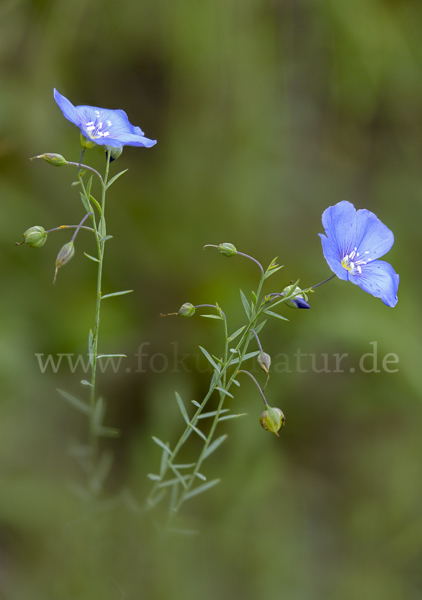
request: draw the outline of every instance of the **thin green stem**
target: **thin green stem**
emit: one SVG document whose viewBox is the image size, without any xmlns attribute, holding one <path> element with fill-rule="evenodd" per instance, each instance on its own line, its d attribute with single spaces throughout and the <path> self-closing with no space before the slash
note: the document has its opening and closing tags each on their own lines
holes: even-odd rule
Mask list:
<svg viewBox="0 0 422 600">
<path fill-rule="evenodd" d="M 69 165 L 78 167 L 79 172 L 81 168 L 86 169 L 92 172 L 96 175 L 97 175 L 100 180 L 103 189 L 106 184 L 106 181 L 103 181 L 103 179 L 98 171 L 97 171 L 93 168 L 87 165 L 79 163 L 67 161 L 65 165 Z M 107 163 L 109 163 L 109 158 L 107 158 Z"/>
<path fill-rule="evenodd" d="M 101 203 L 102 213 L 100 217 L 100 224 L 99 229 L 95 231 L 97 241 L 98 257 L 99 262 L 97 272 L 96 302 L 95 315 L 95 322 L 93 332 L 91 361 L 91 371 L 90 416 L 90 442 L 94 452 L 94 457 L 98 450 L 98 440 L 95 429 L 94 417 L 95 411 L 96 373 L 98 354 L 98 345 L 100 321 L 100 316 L 102 288 L 102 278 L 104 255 L 105 243 L 103 239 L 106 235 L 105 206 L 107 183 L 109 171 L 110 157 L 106 152 L 106 167 L 104 181 L 101 177 L 102 187 L 102 198 Z"/>
<path fill-rule="evenodd" d="M 95 231 L 93 228 L 81 225 L 63 225 L 58 227 L 45 231 L 47 232 L 45 233 L 50 233 L 54 231 L 62 230 L 71 228 L 71 229 L 75 228 L 84 229 L 95 233 Z"/>
</svg>

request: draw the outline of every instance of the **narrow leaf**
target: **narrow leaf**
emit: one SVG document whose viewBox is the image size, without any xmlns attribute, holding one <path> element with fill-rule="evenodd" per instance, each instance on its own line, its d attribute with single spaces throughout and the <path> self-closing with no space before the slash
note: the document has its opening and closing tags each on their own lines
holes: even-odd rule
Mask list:
<svg viewBox="0 0 422 600">
<path fill-rule="evenodd" d="M 147 476 L 150 480 L 157 481 L 161 481 L 161 477 L 159 475 L 155 474 L 148 474 Z"/>
<path fill-rule="evenodd" d="M 81 380 L 80 383 L 85 386 L 89 386 L 92 387 L 92 384 L 86 380 Z"/>
<path fill-rule="evenodd" d="M 189 464 L 179 464 L 173 465 L 178 469 L 180 469 L 191 468 L 197 465 L 195 464 L 197 463 L 191 463 Z"/>
<path fill-rule="evenodd" d="M 258 334 L 262 329 L 265 325 L 266 324 L 266 320 L 264 320 L 258 325 L 254 327 L 254 331 Z M 251 339 L 253 335 L 254 334 L 251 334 Z"/>
<path fill-rule="evenodd" d="M 240 293 L 243 306 L 245 310 L 246 314 L 249 320 L 251 317 L 251 311 L 250 306 L 242 290 L 240 290 Z"/>
<path fill-rule="evenodd" d="M 270 310 L 265 310 L 264 312 L 267 314 L 272 316 L 281 320 L 289 321 L 290 320 L 286 318 L 281 315 Z"/>
<path fill-rule="evenodd" d="M 176 467 L 169 462 L 168 463 L 168 464 L 171 469 L 179 480 L 182 485 L 186 488 L 187 486 L 185 480 L 187 476 L 181 476 Z"/>
<path fill-rule="evenodd" d="M 187 425 L 192 429 L 205 441 L 207 441 L 207 439 L 205 435 L 196 427 L 190 423 Z"/>
<path fill-rule="evenodd" d="M 208 490 L 213 487 L 220 482 L 220 479 L 216 479 L 209 482 L 203 484 L 192 490 L 185 496 L 185 500 L 200 494 Z"/>
<path fill-rule="evenodd" d="M 222 388 L 218 387 L 216 387 L 216 390 L 220 393 L 228 396 L 232 398 L 234 398 L 234 396 L 226 390 Z"/>
<path fill-rule="evenodd" d="M 103 358 L 118 357 L 127 357 L 127 355 L 121 354 L 102 354 L 97 356 L 97 359 Z"/>
<path fill-rule="evenodd" d="M 168 464 L 168 453 L 171 453 L 169 447 L 169 443 L 166 443 L 164 448 L 162 452 L 160 464 L 160 477 L 162 478 L 165 472 L 167 464 Z"/>
<path fill-rule="evenodd" d="M 159 488 L 163 488 L 172 486 L 176 483 L 177 484 L 180 482 L 178 478 L 174 478 L 169 480 L 168 480 L 159 484 L 158 487 Z M 183 480 L 189 479 L 190 477 L 190 475 L 185 475 L 187 476 L 183 476 Z"/>
<path fill-rule="evenodd" d="M 76 398 L 63 390 L 57 389 L 57 390 L 61 396 L 65 399 L 75 408 L 80 412 L 84 414 L 89 414 L 90 410 L 88 405 L 82 401 Z"/>
<path fill-rule="evenodd" d="M 208 352 L 201 346 L 199 346 L 200 349 L 211 364 L 218 373 L 220 371 L 220 367 L 217 364 L 212 358 Z"/>
<path fill-rule="evenodd" d="M 113 177 L 108 183 L 106 187 L 106 189 L 107 189 L 112 186 L 115 181 L 121 176 L 129 170 L 127 169 L 125 169 Z"/>
<path fill-rule="evenodd" d="M 93 340 L 93 334 L 92 330 L 90 330 L 89 335 L 88 345 L 88 349 L 89 359 L 91 366 L 93 365 L 94 345 Z"/>
<path fill-rule="evenodd" d="M 114 292 L 116 293 L 107 294 L 101 297 L 101 300 L 111 297 L 123 295 L 133 292 L 133 290 L 125 290 L 127 291 Z"/>
<path fill-rule="evenodd" d="M 234 384 L 239 387 L 240 387 L 240 383 L 235 379 L 233 379 L 232 382 Z"/>
<path fill-rule="evenodd" d="M 249 414 L 247 413 L 240 413 L 242 414 L 230 415 L 224 416 L 219 419 L 219 422 L 222 421 L 230 419 L 237 418 L 242 416 L 246 416 Z"/>
<path fill-rule="evenodd" d="M 94 429 L 99 429 L 102 424 L 105 413 L 105 408 L 106 410 L 105 404 L 102 398 L 99 398 L 94 408 L 93 421 Z"/>
<path fill-rule="evenodd" d="M 95 204 L 98 211 L 100 215 L 101 217 L 103 213 L 102 208 L 96 199 L 91 195 L 89 197 L 91 202 L 92 201 Z M 92 211 L 92 208 L 91 209 Z"/>
<path fill-rule="evenodd" d="M 212 417 L 216 416 L 218 411 L 213 411 L 205 413 L 204 413 L 198 416 L 198 420 L 201 419 Z M 230 409 L 222 409 L 221 411 L 220 409 L 220 414 L 227 412 L 229 412 Z"/>
<path fill-rule="evenodd" d="M 152 436 L 153 441 L 158 445 L 164 449 L 168 454 L 171 454 L 171 451 L 169 447 L 163 442 L 158 438 L 154 436 Z"/>
<path fill-rule="evenodd" d="M 201 408 L 201 406 L 197 401 L 193 400 L 191 402 L 196 406 L 199 408 Z"/>
<path fill-rule="evenodd" d="M 223 318 L 217 315 L 207 314 L 208 315 L 201 314 L 200 316 L 204 318 L 208 318 L 212 319 L 223 320 Z"/>
<path fill-rule="evenodd" d="M 255 352 L 248 353 L 243 357 L 242 362 L 243 362 L 248 359 L 258 355 L 261 352 L 259 351 L 253 351 Z M 238 364 L 239 362 L 239 358 L 236 358 L 230 362 L 231 365 Z"/>
<path fill-rule="evenodd" d="M 269 278 L 272 275 L 284 267 L 282 266 L 277 266 L 279 267 L 275 267 L 268 271 L 265 275 L 265 279 Z"/>
<path fill-rule="evenodd" d="M 208 480 L 207 479 L 204 475 L 198 472 L 195 475 L 199 478 L 204 481 Z"/>
<path fill-rule="evenodd" d="M 97 263 L 101 263 L 99 262 L 101 261 L 96 258 L 90 255 L 85 252 L 84 251 L 84 255 L 89 259 Z"/>
<path fill-rule="evenodd" d="M 204 460 L 206 458 L 214 452 L 225 440 L 228 437 L 226 433 L 212 442 L 208 447 L 203 456 Z"/>
<path fill-rule="evenodd" d="M 115 438 L 120 436 L 120 430 L 114 428 L 101 426 L 96 429 L 96 431 L 97 435 L 101 437 L 111 437 Z"/>
<path fill-rule="evenodd" d="M 100 240 L 100 242 L 103 242 L 108 241 L 108 240 L 113 238 L 113 236 L 111 235 L 106 235 L 105 237 L 101 237 Z"/>
<path fill-rule="evenodd" d="M 93 177 L 93 175 L 91 175 L 87 183 L 86 188 L 86 194 L 88 198 L 90 197 L 92 185 Z"/>
<path fill-rule="evenodd" d="M 175 393 L 176 397 L 179 408 L 186 423 L 188 424 L 190 421 L 188 414 L 185 407 L 182 399 L 178 393 L 176 391 Z"/>
<path fill-rule="evenodd" d="M 244 331 L 245 327 L 246 326 L 244 326 L 240 328 L 235 332 L 228 338 L 228 342 L 231 342 L 236 338 Z"/>
<path fill-rule="evenodd" d="M 256 295 L 254 291 L 251 292 L 251 297 L 254 304 L 256 305 L 257 303 L 257 299 Z"/>
<path fill-rule="evenodd" d="M 81 199 L 84 207 L 87 213 L 92 212 L 92 208 L 83 192 L 80 192 Z"/>
</svg>

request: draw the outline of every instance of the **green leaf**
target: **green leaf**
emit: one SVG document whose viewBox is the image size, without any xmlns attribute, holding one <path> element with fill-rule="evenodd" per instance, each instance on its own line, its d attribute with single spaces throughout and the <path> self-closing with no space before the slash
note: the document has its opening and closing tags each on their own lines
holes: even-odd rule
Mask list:
<svg viewBox="0 0 422 600">
<path fill-rule="evenodd" d="M 154 436 L 152 436 L 153 441 L 158 445 L 163 448 L 163 450 L 167 452 L 169 454 L 171 454 L 171 451 L 167 444 L 165 444 L 158 438 Z"/>
<path fill-rule="evenodd" d="M 232 398 L 234 398 L 234 396 L 226 390 L 222 388 L 218 387 L 214 388 L 220 393 L 224 395 L 226 395 Z"/>
<path fill-rule="evenodd" d="M 193 400 L 191 402 L 196 406 L 199 408 L 201 408 L 201 406 L 197 401 Z"/>
<path fill-rule="evenodd" d="M 92 185 L 93 177 L 93 175 L 91 175 L 88 181 L 85 190 L 86 188 L 86 194 L 88 198 L 90 197 Z"/>
<path fill-rule="evenodd" d="M 205 435 L 196 427 L 189 422 L 188 425 L 191 429 L 195 431 L 204 441 L 207 441 L 207 439 Z"/>
<path fill-rule="evenodd" d="M 80 383 L 85 386 L 88 386 L 93 387 L 91 383 L 86 380 L 81 380 Z"/>
<path fill-rule="evenodd" d="M 254 304 L 256 305 L 257 303 L 257 299 L 256 295 L 254 291 L 251 292 L 251 297 Z"/>
<path fill-rule="evenodd" d="M 212 417 L 216 416 L 218 411 L 213 411 L 205 413 L 204 413 L 198 416 L 198 420 L 201 419 Z M 220 414 L 227 412 L 229 412 L 230 409 L 222 409 L 221 411 L 220 409 Z"/>
<path fill-rule="evenodd" d="M 166 467 L 168 462 L 168 454 L 171 453 L 169 447 L 169 443 L 166 443 L 164 448 L 162 452 L 160 464 L 160 477 L 163 477 L 165 472 Z"/>
<path fill-rule="evenodd" d="M 120 430 L 119 430 L 115 428 L 100 426 L 95 430 L 97 435 L 101 437 L 111 437 L 115 438 L 120 436 Z"/>
<path fill-rule="evenodd" d="M 220 479 L 216 479 L 211 481 L 197 487 L 192 490 L 186 494 L 185 499 L 186 500 L 190 498 L 198 495 L 208 490 L 216 485 L 220 482 Z"/>
<path fill-rule="evenodd" d="M 150 480 L 157 481 L 161 481 L 161 477 L 159 475 L 155 474 L 148 474 L 147 476 Z"/>
<path fill-rule="evenodd" d="M 97 430 L 101 427 L 105 413 L 106 407 L 104 402 L 102 398 L 99 398 L 94 408 L 93 420 L 94 430 Z"/>
<path fill-rule="evenodd" d="M 85 252 L 84 251 L 84 255 L 89 259 L 97 263 L 101 263 L 99 262 L 101 261 L 96 258 L 90 255 Z"/>
<path fill-rule="evenodd" d="M 255 352 L 248 353 L 243 357 L 242 362 L 243 362 L 258 355 L 261 352 L 259 351 L 253 351 Z M 237 358 L 230 362 L 230 365 L 238 364 L 239 362 L 239 358 Z"/>
<path fill-rule="evenodd" d="M 92 208 L 85 195 L 83 192 L 80 192 L 81 199 L 84 207 L 87 213 L 92 212 Z"/>
<path fill-rule="evenodd" d="M 186 423 L 189 424 L 190 420 L 187 412 L 182 399 L 178 393 L 179 392 L 175 392 L 176 397 L 179 408 Z"/>
<path fill-rule="evenodd" d="M 112 235 L 107 235 L 104 237 L 100 237 L 100 242 L 104 242 L 109 240 L 110 239 L 114 238 L 113 237 Z"/>
<path fill-rule="evenodd" d="M 76 398 L 70 394 L 62 390 L 58 389 L 57 390 L 61 396 L 65 399 L 76 409 L 80 412 L 88 415 L 90 412 L 89 405 L 88 405 L 84 402 Z"/>
<path fill-rule="evenodd" d="M 159 488 L 163 488 L 172 486 L 176 483 L 177 485 L 180 481 L 179 478 L 174 478 L 169 480 L 168 480 L 159 484 L 158 487 Z M 187 476 L 183 476 L 183 480 L 189 479 L 190 477 L 190 475 L 185 475 Z"/>
<path fill-rule="evenodd" d="M 198 472 L 194 474 L 199 478 L 204 481 L 208 480 L 207 479 L 204 475 Z"/>
<path fill-rule="evenodd" d="M 281 315 L 274 312 L 270 310 L 265 310 L 264 312 L 267 314 L 279 319 L 287 321 L 289 321 L 290 320 L 286 318 Z"/>
<path fill-rule="evenodd" d="M 217 315 L 208 314 L 208 315 L 201 314 L 200 317 L 213 319 L 222 320 L 223 320 L 223 318 Z"/>
<path fill-rule="evenodd" d="M 265 274 L 264 278 L 266 279 L 270 277 L 272 275 L 278 271 L 283 268 L 283 266 L 279 266 L 274 268 L 273 269 Z"/>
<path fill-rule="evenodd" d="M 244 330 L 246 326 L 244 326 L 240 328 L 228 338 L 228 342 L 231 342 L 241 334 Z"/>
<path fill-rule="evenodd" d="M 173 465 L 178 469 L 182 469 L 195 467 L 196 465 L 196 463 L 192 463 L 188 464 L 179 464 Z"/>
<path fill-rule="evenodd" d="M 265 325 L 266 324 L 266 320 L 265 320 L 260 323 L 260 324 L 255 327 L 254 326 L 254 331 L 258 334 L 262 329 Z M 253 336 L 254 337 L 252 333 L 250 334 L 250 338 L 251 340 Z"/>
<path fill-rule="evenodd" d="M 101 300 L 111 297 L 123 295 L 133 292 L 133 290 L 125 290 L 127 291 L 114 292 L 116 293 L 107 294 L 101 297 Z"/>
<path fill-rule="evenodd" d="M 214 368 L 218 373 L 220 372 L 220 368 L 217 364 L 212 358 L 208 352 L 201 346 L 199 346 L 200 349 L 203 353 L 207 359 Z"/>
<path fill-rule="evenodd" d="M 90 199 L 95 205 L 100 215 L 101 217 L 103 213 L 101 205 L 98 202 L 91 194 L 89 197 Z M 92 208 L 91 206 L 91 210 L 92 212 Z"/>
<path fill-rule="evenodd" d="M 218 420 L 220 421 L 218 422 L 230 419 L 237 418 L 242 416 L 246 416 L 249 414 L 247 413 L 240 413 L 242 414 L 230 415 L 224 416 Z"/>
<path fill-rule="evenodd" d="M 233 379 L 232 382 L 234 384 L 239 387 L 240 387 L 240 383 L 235 379 Z"/>
<path fill-rule="evenodd" d="M 177 469 L 173 464 L 168 461 L 168 464 L 170 468 L 174 473 L 179 480 L 183 487 L 186 488 L 187 486 L 185 480 L 187 477 L 188 476 L 183 476 L 179 473 Z"/>
<path fill-rule="evenodd" d="M 112 186 L 115 181 L 121 176 L 129 170 L 127 169 L 125 169 L 113 177 L 108 183 L 106 187 L 106 189 L 107 189 Z"/>
<path fill-rule="evenodd" d="M 212 442 L 208 447 L 203 456 L 204 459 L 211 455 L 225 440 L 228 437 L 226 433 Z"/>
<path fill-rule="evenodd" d="M 120 357 L 127 357 L 127 355 L 121 354 L 102 354 L 97 356 L 97 359 L 103 358 Z"/>
<path fill-rule="evenodd" d="M 250 306 L 242 290 L 240 290 L 240 293 L 243 306 L 247 316 L 250 321 L 251 315 L 251 311 Z"/>
</svg>

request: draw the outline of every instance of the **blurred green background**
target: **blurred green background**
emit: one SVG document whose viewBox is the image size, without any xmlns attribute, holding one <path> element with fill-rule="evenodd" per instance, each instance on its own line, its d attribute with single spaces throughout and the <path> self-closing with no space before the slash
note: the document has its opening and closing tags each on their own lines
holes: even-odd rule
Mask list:
<svg viewBox="0 0 422 600">
<path fill-rule="evenodd" d="M 0 596 L 6 600 L 176 599 L 407 600 L 422 599 L 422 532 L 420 312 L 422 109 L 422 4 L 416 0 L 151 0 L 112 2 L 108 0 L 3 0 L 0 4 L 0 229 L 2 288 L 0 296 L 0 450 L 2 469 L 0 504 Z M 202 398 L 211 374 L 197 370 L 198 343 L 219 354 L 222 340 L 217 322 L 205 319 L 161 319 L 160 312 L 175 311 L 184 302 L 221 304 L 235 330 L 242 322 L 239 291 L 256 288 L 257 270 L 249 261 L 200 250 L 204 244 L 228 241 L 267 264 L 277 255 L 285 268 L 271 279 L 268 291 L 280 290 L 297 277 L 307 287 L 329 276 L 318 236 L 323 209 L 343 199 L 374 211 L 395 233 L 396 243 L 387 258 L 401 276 L 398 307 L 390 309 L 355 286 L 334 280 L 311 297 L 312 311 L 288 311 L 289 323 L 271 321 L 262 334 L 263 347 L 274 357 L 283 352 L 290 358 L 292 372 L 273 372 L 267 391 L 268 402 L 283 409 L 288 423 L 279 440 L 259 428 L 261 401 L 250 381 L 243 381 L 232 408 L 250 415 L 227 424 L 228 441 L 209 460 L 207 476 L 222 478 L 222 484 L 186 504 L 179 524 L 201 532 L 193 537 L 162 537 L 137 509 L 151 487 L 145 475 L 156 470 L 160 452 L 150 435 L 176 442 L 183 426 L 173 395 L 177 389 L 187 401 Z M 67 449 L 73 438 L 84 436 L 84 422 L 55 393 L 58 386 L 80 395 L 79 377 L 66 367 L 41 374 L 35 354 L 86 353 L 87 333 L 93 322 L 96 268 L 81 252 L 95 252 L 88 233 L 79 233 L 76 257 L 60 271 L 56 287 L 51 285 L 56 254 L 71 235 L 57 231 L 41 250 L 13 246 L 28 227 L 79 223 L 83 213 L 71 168 L 58 169 L 27 158 L 48 151 L 79 160 L 78 130 L 64 119 L 53 99 L 53 86 L 75 103 L 123 109 L 158 144 L 151 150 L 127 148 L 112 169 L 130 168 L 108 194 L 108 224 L 114 240 L 107 245 L 104 290 L 134 289 L 134 294 L 109 301 L 102 314 L 101 351 L 127 353 L 130 372 L 104 373 L 99 384 L 108 401 L 107 424 L 122 428 L 121 438 L 108 444 L 117 457 L 106 490 L 112 499 L 123 492 L 127 500 L 89 515 L 68 484 L 82 477 Z M 319 370 L 326 354 L 349 353 L 344 373 L 315 373 L 304 358 L 306 373 L 296 371 L 294 353 L 316 354 Z M 349 371 L 376 340 L 379 361 L 390 352 L 399 356 L 398 373 Z M 171 368 L 173 353 L 190 353 L 188 372 Z M 170 367 L 160 374 L 149 362 L 155 353 L 169 357 Z M 102 170 L 104 158 L 92 150 L 85 159 Z M 142 343 L 146 354 L 141 373 L 135 355 Z"/>
</svg>

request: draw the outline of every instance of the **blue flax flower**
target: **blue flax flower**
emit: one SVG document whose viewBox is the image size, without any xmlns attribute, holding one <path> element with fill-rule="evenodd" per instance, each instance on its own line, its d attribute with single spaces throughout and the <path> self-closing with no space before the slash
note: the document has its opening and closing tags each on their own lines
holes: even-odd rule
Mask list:
<svg viewBox="0 0 422 600">
<path fill-rule="evenodd" d="M 322 216 L 322 223 L 325 229 L 325 234 L 319 234 L 321 238 L 324 256 L 329 266 L 336 276 L 343 280 L 348 280 L 370 294 L 381 299 L 387 306 L 394 307 L 398 301 L 397 294 L 399 282 L 399 276 L 388 262 L 377 260 L 391 249 L 394 242 L 394 234 L 373 213 L 365 209 L 357 210 L 349 201 L 343 201 L 326 209 Z"/>
<path fill-rule="evenodd" d="M 131 125 L 126 114 L 123 110 L 113 110 L 83 105 L 75 106 L 54 88 L 54 97 L 65 118 L 77 126 L 82 134 L 89 140 L 100 146 L 108 146 L 112 148 L 118 148 L 125 145 L 143 147 L 151 147 L 156 144 L 156 140 L 151 140 L 145 137 L 143 131 L 138 127 Z"/>
</svg>

